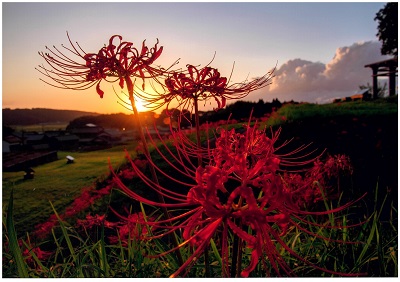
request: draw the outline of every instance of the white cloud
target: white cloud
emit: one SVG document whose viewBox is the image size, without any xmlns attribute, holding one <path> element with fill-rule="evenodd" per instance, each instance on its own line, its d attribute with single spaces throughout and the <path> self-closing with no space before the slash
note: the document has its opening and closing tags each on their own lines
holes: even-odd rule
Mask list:
<svg viewBox="0 0 400 282">
<path fill-rule="evenodd" d="M 348 47 L 342 47 L 338 48 L 332 60 L 326 64 L 299 59 L 289 60 L 277 69 L 271 85 L 266 88 L 252 95 L 252 100 L 257 100 L 261 98 L 268 102 L 277 97 L 281 101 L 288 101 L 290 100 L 322 103 L 329 102 L 338 97 L 344 97 L 352 95 L 359 87 L 359 85 L 365 85 L 372 82 L 371 76 L 372 72 L 370 68 L 363 67 L 368 64 L 389 58 L 388 56 L 382 56 L 380 52 L 381 43 L 377 41 L 368 41 L 370 42 L 355 43 Z"/>
</svg>

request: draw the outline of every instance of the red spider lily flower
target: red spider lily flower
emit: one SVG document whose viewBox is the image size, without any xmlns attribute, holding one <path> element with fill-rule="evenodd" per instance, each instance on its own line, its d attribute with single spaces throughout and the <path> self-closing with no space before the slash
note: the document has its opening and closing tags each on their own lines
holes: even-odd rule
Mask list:
<svg viewBox="0 0 400 282">
<path fill-rule="evenodd" d="M 118 174 L 121 178 L 127 180 L 131 180 L 138 177 L 137 173 L 135 171 L 128 167 L 129 168 L 122 169 Z M 145 160 L 143 160 L 136 158 L 134 161 L 134 162 L 136 166 L 137 167 L 143 171 L 144 171 L 148 164 L 148 161 L 144 159 Z"/>
<path fill-rule="evenodd" d="M 19 242 L 18 241 L 19 245 L 23 248 L 23 252 L 22 253 L 27 264 L 32 268 L 36 268 L 37 272 L 42 270 L 40 265 L 38 265 L 36 261 L 33 257 L 34 254 L 38 260 L 42 262 L 48 259 L 53 253 L 53 252 L 44 251 L 39 247 L 32 245 L 28 237 L 28 241 L 24 244 L 20 239 Z"/>
<path fill-rule="evenodd" d="M 171 96 L 179 97 L 183 100 L 188 100 L 205 101 L 211 96 L 218 102 L 218 108 L 225 107 L 226 99 L 223 95 L 227 82 L 227 77 L 221 77 L 217 69 L 206 67 L 199 70 L 193 65 L 188 65 L 188 75 L 181 73 L 173 73 L 173 75 L 165 80 L 165 84 Z"/>
<path fill-rule="evenodd" d="M 41 247 L 31 247 L 30 249 L 26 248 L 25 250 L 24 248 L 23 255 L 26 257 L 24 258 L 30 262 L 34 262 L 33 261 L 32 257 L 30 253 L 31 251 L 36 255 L 38 259 L 42 261 L 48 258 L 52 253 L 50 252 L 44 251 L 39 248 Z"/>
<path fill-rule="evenodd" d="M 40 223 L 35 226 L 35 230 L 33 234 L 31 235 L 36 238 L 43 239 L 47 237 L 51 232 L 53 228 L 57 226 L 58 222 L 58 220 L 55 214 L 53 214 L 44 223 Z M 64 216 L 60 216 L 61 220 L 63 217 Z"/>
<path fill-rule="evenodd" d="M 162 53 L 163 47 L 158 47 L 158 40 L 154 47 L 150 48 L 145 45 L 144 40 L 140 50 L 133 46 L 132 42 L 122 41 L 122 36 L 118 35 L 114 35 L 109 39 L 109 43 L 98 51 L 98 53 L 86 53 L 78 43 L 74 44 L 67 33 L 67 36 L 71 47 L 62 46 L 64 50 L 63 51 L 53 45 L 53 50 L 47 47 L 48 53 L 40 52 L 38 53 L 46 61 L 48 67 L 41 65 L 36 69 L 53 82 L 48 82 L 41 79 L 44 82 L 55 87 L 63 89 L 84 90 L 96 85 L 96 91 L 102 99 L 104 93 L 99 86 L 102 80 L 113 82 L 119 81 L 120 88 L 123 88 L 126 81 L 128 88 L 133 89 L 132 77 L 140 77 L 143 81 L 142 87 L 144 90 L 144 79 L 156 76 L 164 72 L 162 69 L 151 66 L 154 62 Z"/>
<path fill-rule="evenodd" d="M 79 196 L 75 198 L 71 204 L 65 210 L 65 212 L 59 215 L 60 219 L 64 220 L 72 217 L 87 209 L 96 201 L 107 195 L 109 195 L 113 186 L 109 182 L 106 186 L 100 189 L 95 189 L 95 187 L 88 187 L 84 188 Z M 53 213 L 46 222 L 39 224 L 35 226 L 35 230 L 33 236 L 37 238 L 45 238 L 50 234 L 52 229 L 58 225 L 58 221 L 57 217 Z"/>
<path fill-rule="evenodd" d="M 89 208 L 94 203 L 101 198 L 110 194 L 113 187 L 113 180 L 108 180 L 103 188 L 97 189 L 94 187 L 89 187 L 83 188 L 80 195 L 74 199 L 72 203 L 66 208 L 64 213 L 59 214 L 60 219 L 64 220 L 75 216 Z M 35 229 L 33 236 L 40 239 L 43 239 L 50 234 L 52 229 L 58 225 L 58 218 L 53 213 L 46 222 L 35 225 Z M 107 227 L 112 227 L 113 223 L 106 221 L 104 216 L 94 215 L 96 216 L 87 215 L 85 220 L 78 220 L 77 225 L 88 228 L 98 225 L 102 223 Z M 137 173 L 131 169 L 127 168 L 122 170 L 118 173 L 119 177 L 124 180 L 131 180 L 138 177 Z M 143 171 L 147 165 L 147 160 L 143 160 L 136 158 L 133 162 L 137 168 Z"/>
<path fill-rule="evenodd" d="M 82 190 L 82 192 L 80 196 L 74 199 L 73 203 L 68 207 L 66 208 L 65 215 L 67 217 L 71 217 L 86 209 L 92 205 L 95 201 L 110 193 L 113 186 L 109 184 L 102 188 L 98 190 L 93 187 L 90 187 Z"/>
<path fill-rule="evenodd" d="M 292 195 L 292 199 L 296 202 L 299 207 L 304 205 L 309 206 L 323 200 L 324 196 L 327 197 L 333 196 L 333 188 L 331 182 L 332 179 L 338 180 L 341 175 L 352 174 L 352 167 L 349 158 L 344 155 L 336 155 L 334 156 L 330 156 L 325 160 L 317 159 L 312 168 L 303 175 L 297 174 L 283 174 L 283 180 L 285 185 Z"/>
<path fill-rule="evenodd" d="M 150 189 L 162 194 L 168 200 L 162 203 L 150 200 L 130 189 L 114 174 L 116 184 L 128 196 L 143 203 L 157 207 L 179 209 L 187 208 L 187 211 L 165 219 L 147 221 L 147 225 L 160 230 L 147 238 L 159 238 L 178 230 L 183 229 L 182 243 L 166 252 L 150 256 L 159 257 L 191 244 L 194 251 L 187 261 L 170 277 L 185 276 L 200 254 L 205 251 L 212 239 L 221 241 L 220 249 L 223 263 L 222 270 L 224 276 L 228 276 L 229 261 L 228 257 L 229 251 L 228 233 L 232 234 L 243 241 L 247 248 L 251 249 L 250 263 L 240 274 L 246 278 L 261 261 L 268 275 L 272 270 L 279 275 L 295 275 L 284 260 L 276 245 L 279 245 L 296 259 L 315 268 L 334 274 L 344 276 L 356 276 L 360 274 L 340 273 L 319 267 L 296 253 L 282 239 L 292 225 L 313 237 L 329 241 L 336 241 L 311 232 L 307 227 L 320 225 L 305 219 L 305 215 L 312 216 L 322 216 L 339 212 L 351 206 L 354 201 L 335 209 L 318 212 L 307 212 L 298 203 L 298 194 L 304 193 L 305 189 L 294 192 L 290 182 L 285 182 L 283 174 L 288 173 L 287 168 L 312 164 L 316 159 L 305 153 L 303 158 L 297 156 L 307 147 L 305 146 L 286 154 L 278 153 L 286 143 L 281 146 L 275 146 L 280 131 L 273 133 L 271 138 L 267 137 L 265 131 L 246 125 L 244 132 L 239 133 L 232 130 L 221 130 L 214 149 L 208 148 L 203 158 L 208 162 L 203 166 L 192 165 L 191 162 L 196 156 L 195 150 L 204 150 L 191 144 L 179 133 L 173 133 L 176 152 L 171 151 L 162 139 L 165 149 L 164 155 L 155 145 L 155 148 L 169 165 L 180 172 L 188 181 L 172 178 L 170 174 L 160 169 L 150 159 L 148 163 L 165 176 L 188 190 L 181 192 L 176 192 L 153 181 L 131 162 L 133 168 Z M 266 267 L 266 260 L 270 263 L 272 269 Z M 328 226 L 325 228 L 340 228 L 340 226 Z M 327 173 L 324 169 L 319 173 Z"/>
<path fill-rule="evenodd" d="M 227 99 L 240 99 L 246 96 L 251 92 L 269 85 L 272 77 L 272 72 L 269 72 L 263 76 L 250 81 L 245 81 L 240 83 L 230 84 L 228 78 L 222 76 L 218 70 L 207 65 L 201 68 L 188 64 L 186 71 L 177 72 L 173 72 L 165 79 L 164 83 L 166 90 L 165 94 L 158 93 L 155 95 L 147 93 L 142 94 L 138 93 L 138 95 L 142 100 L 147 102 L 145 106 L 154 110 L 166 105 L 168 110 L 169 105 L 172 101 L 177 100 L 178 104 L 177 108 L 181 108 L 186 109 L 194 107 L 196 109 L 198 103 L 202 102 L 206 103 L 209 99 L 214 99 L 217 103 L 217 109 L 225 107 Z"/>
<path fill-rule="evenodd" d="M 143 213 L 138 213 L 130 214 L 126 217 L 119 214 L 114 210 L 112 211 L 120 218 L 120 222 L 114 223 L 117 229 L 118 236 L 109 236 L 110 244 L 116 244 L 120 242 L 125 246 L 127 246 L 130 240 L 145 240 L 149 237 L 148 235 L 149 231 L 149 227 L 146 222 L 147 220 L 151 221 L 155 219 L 149 217 L 145 219 Z"/>
<path fill-rule="evenodd" d="M 86 219 L 78 219 L 76 225 L 78 227 L 82 227 L 86 229 L 90 229 L 96 226 L 103 226 L 103 225 L 108 228 L 110 228 L 114 226 L 114 223 L 110 222 L 105 219 L 106 215 L 99 215 L 97 214 L 93 216 L 89 214 L 87 214 L 85 218 Z"/>
</svg>

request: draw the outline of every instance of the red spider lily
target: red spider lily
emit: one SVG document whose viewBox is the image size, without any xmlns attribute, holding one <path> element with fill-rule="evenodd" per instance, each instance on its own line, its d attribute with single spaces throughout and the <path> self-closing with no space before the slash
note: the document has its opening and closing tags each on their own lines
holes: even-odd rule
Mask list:
<svg viewBox="0 0 400 282">
<path fill-rule="evenodd" d="M 40 223 L 35 226 L 35 230 L 32 235 L 32 236 L 36 238 L 43 239 L 47 237 L 51 232 L 54 227 L 57 226 L 58 222 L 58 220 L 55 214 L 52 214 L 44 223 Z"/>
<path fill-rule="evenodd" d="M 138 177 L 137 173 L 135 171 L 128 167 L 123 169 L 118 173 L 119 177 L 125 180 L 131 180 Z M 146 159 L 142 160 L 141 160 L 137 158 L 134 161 L 134 162 L 136 166 L 137 167 L 143 171 L 146 167 L 148 165 L 148 161 Z"/>
<path fill-rule="evenodd" d="M 100 82 L 103 80 L 110 82 L 114 82 L 119 81 L 120 88 L 124 88 L 124 81 L 133 89 L 131 77 L 140 77 L 143 81 L 142 87 L 144 90 L 144 79 L 150 77 L 154 77 L 164 72 L 161 68 L 156 68 L 151 66 L 154 62 L 162 53 L 163 47 L 158 47 L 158 40 L 154 47 L 150 48 L 146 46 L 144 40 L 140 51 L 130 42 L 122 41 L 122 36 L 118 35 L 114 35 L 109 39 L 109 43 L 98 51 L 98 53 L 86 53 L 78 43 L 74 44 L 67 33 L 67 36 L 71 47 L 62 46 L 64 50 L 63 51 L 54 46 L 53 50 L 47 47 L 48 53 L 40 52 L 38 53 L 47 62 L 48 68 L 41 64 L 37 70 L 48 78 L 52 80 L 52 82 L 43 81 L 48 84 L 63 89 L 84 90 L 96 85 L 96 90 L 102 99 L 104 93 L 100 88 Z M 116 43 L 113 41 L 120 41 Z"/>
<path fill-rule="evenodd" d="M 38 260 L 43 262 L 44 261 L 48 259 L 48 258 L 54 253 L 41 250 L 39 247 L 34 247 L 30 249 L 26 249 L 23 251 L 23 255 L 26 262 L 31 268 L 36 268 L 39 272 L 41 269 L 42 268 L 38 265 L 37 265 L 36 261 L 33 257 L 32 253 L 36 256 Z"/>
<path fill-rule="evenodd" d="M 82 227 L 86 229 L 90 229 L 96 226 L 103 226 L 103 225 L 108 228 L 112 228 L 115 224 L 111 222 L 110 222 L 105 219 L 106 215 L 99 215 L 97 214 L 93 216 L 89 214 L 87 214 L 85 218 L 86 219 L 78 219 L 77 222 L 76 226 L 78 227 Z"/>
<path fill-rule="evenodd" d="M 54 51 L 46 47 L 49 51 L 49 53 L 38 52 L 45 59 L 49 66 L 48 68 L 41 66 L 37 70 L 54 82 L 48 83 L 48 84 L 59 88 L 66 89 L 82 90 L 87 89 L 96 84 L 96 90 L 102 99 L 104 93 L 100 87 L 101 80 L 112 82 L 119 80 L 119 87 L 124 88 L 125 82 L 128 92 L 128 96 L 130 103 L 120 100 L 130 106 L 136 118 L 136 124 L 146 157 L 150 157 L 146 139 L 144 135 L 138 111 L 135 104 L 134 93 L 134 86 L 135 82 L 131 79 L 138 77 L 143 80 L 142 88 L 144 91 L 146 78 L 151 78 L 155 79 L 168 71 L 160 67 L 152 67 L 151 65 L 162 53 L 163 47 L 158 48 L 158 40 L 154 47 L 149 49 L 143 40 L 141 52 L 135 48 L 131 42 L 122 42 L 122 37 L 118 35 L 111 36 L 108 45 L 100 49 L 98 53 L 85 53 L 77 42 L 75 47 L 67 34 L 71 47 L 62 47 L 68 51 L 69 55 L 74 55 L 78 61 L 70 58 L 54 46 Z M 153 181 L 157 182 L 157 176 L 152 166 L 151 169 Z M 119 39 L 119 45 L 114 45 L 114 39 Z M 164 209 L 165 216 L 169 217 L 167 210 Z M 159 194 L 159 201 L 163 201 L 161 194 Z M 177 254 L 180 261 L 182 261 L 180 254 Z M 69 213 L 75 212 L 72 208 Z M 81 60 L 85 62 L 78 62 Z"/>
<path fill-rule="evenodd" d="M 103 197 L 110 194 L 113 187 L 113 180 L 107 180 L 102 188 L 96 190 L 95 186 L 83 188 L 80 195 L 74 199 L 72 203 L 66 208 L 65 212 L 59 215 L 60 219 L 63 220 L 73 217 L 86 210 L 97 201 Z M 35 230 L 33 233 L 33 237 L 43 239 L 47 237 L 51 233 L 52 229 L 58 225 L 58 218 L 54 213 L 46 221 L 35 226 Z M 105 226 L 110 228 L 114 226 L 114 223 L 105 220 L 105 216 L 98 216 L 100 215 L 91 216 L 89 213 L 84 220 L 78 219 L 77 222 L 77 227 L 81 226 L 86 228 L 90 228 L 104 224 Z M 128 168 L 120 170 L 118 174 L 121 179 L 126 180 L 131 180 L 138 177 L 137 173 L 133 170 Z M 133 162 L 138 169 L 142 171 L 146 168 L 148 161 L 136 158 Z"/>
<path fill-rule="evenodd" d="M 145 107 L 157 109 L 164 105 L 168 106 L 172 101 L 177 100 L 178 104 L 178 108 L 196 108 L 199 102 L 205 102 L 213 98 L 217 103 L 217 109 L 223 108 L 226 104 L 226 99 L 240 99 L 246 96 L 251 92 L 269 85 L 272 77 L 272 72 L 269 72 L 263 76 L 250 81 L 246 81 L 229 85 L 229 80 L 225 77 L 221 76 L 220 72 L 216 69 L 208 66 L 201 68 L 188 64 L 187 71 L 173 72 L 165 80 L 166 93 L 162 94 L 158 93 L 155 95 L 147 93 L 142 94 L 138 93 L 141 99 L 147 102 Z"/>
<path fill-rule="evenodd" d="M 106 183 L 106 186 L 100 189 L 95 189 L 95 187 L 90 187 L 84 188 L 79 196 L 75 198 L 71 205 L 66 208 L 65 212 L 59 215 L 60 219 L 63 220 L 70 218 L 89 208 L 94 202 L 111 193 L 112 186 L 110 183 Z M 44 238 L 48 236 L 53 228 L 57 226 L 58 222 L 56 215 L 52 214 L 46 222 L 39 224 L 35 226 L 35 230 L 32 236 L 39 238 Z"/>
<path fill-rule="evenodd" d="M 316 160 L 313 166 L 305 175 L 295 174 L 283 174 L 283 180 L 285 185 L 292 195 L 292 199 L 296 202 L 298 206 L 310 206 L 322 200 L 324 196 L 330 196 L 332 188 L 330 182 L 331 179 L 339 179 L 340 176 L 347 173 L 352 174 L 352 167 L 349 158 L 343 155 L 336 155 L 334 156 L 330 156 L 323 162 L 319 159 Z M 320 191 L 322 187 L 323 191 Z"/>
<path fill-rule="evenodd" d="M 147 237 L 149 237 L 149 227 L 146 223 L 147 220 L 153 221 L 154 219 L 147 217 L 146 220 L 144 216 L 141 212 L 139 213 L 130 214 L 126 217 L 119 214 L 114 210 L 112 211 L 120 218 L 119 222 L 115 223 L 116 229 L 117 227 L 118 236 L 109 236 L 110 244 L 116 244 L 120 241 L 124 246 L 128 246 L 128 241 L 133 240 L 146 240 Z"/>
<path fill-rule="evenodd" d="M 40 247 L 33 245 L 30 241 L 29 236 L 27 242 L 23 242 L 22 240 L 18 240 L 18 242 L 19 246 L 23 249 L 22 253 L 24 257 L 25 262 L 32 268 L 34 268 L 38 271 L 40 272 L 42 270 L 40 264 L 39 266 L 36 260 L 36 259 L 40 261 L 42 262 L 48 259 L 53 253 L 54 252 L 43 251 Z M 34 256 L 37 256 L 35 260 Z"/>
<path fill-rule="evenodd" d="M 106 185 L 105 187 L 98 190 L 97 190 L 92 187 L 83 190 L 80 196 L 76 198 L 70 206 L 66 208 L 65 215 L 67 217 L 71 217 L 83 211 L 89 207 L 97 200 L 110 193 L 112 188 L 112 185 Z"/>
<path fill-rule="evenodd" d="M 188 75 L 181 73 L 173 73 L 173 75 L 165 80 L 165 84 L 169 92 L 172 97 L 178 97 L 183 100 L 194 100 L 198 101 L 207 100 L 211 95 L 216 100 L 219 108 L 225 107 L 226 99 L 223 95 L 227 82 L 227 78 L 221 76 L 217 69 L 209 67 L 202 68 L 199 72 L 193 65 L 188 65 Z"/>
<path fill-rule="evenodd" d="M 188 211 L 181 213 L 164 220 L 148 220 L 147 225 L 160 230 L 148 238 L 158 238 L 182 228 L 184 242 L 166 252 L 151 256 L 157 258 L 190 244 L 194 249 L 193 253 L 171 277 L 180 275 L 185 276 L 198 257 L 205 251 L 212 239 L 221 241 L 220 248 L 223 263 L 222 267 L 223 275 L 228 277 L 228 258 L 229 250 L 228 233 L 232 234 L 244 242 L 247 248 L 252 250 L 250 263 L 240 274 L 246 278 L 261 261 L 268 275 L 270 270 L 265 266 L 268 260 L 274 272 L 290 276 L 295 275 L 277 249 L 277 243 L 292 256 L 306 264 L 333 274 L 347 276 L 355 276 L 360 274 L 349 274 L 336 272 L 316 266 L 293 251 L 281 238 L 287 233 L 290 226 L 294 226 L 308 234 L 329 241 L 335 241 L 308 230 L 306 226 L 319 226 L 318 223 L 307 221 L 304 216 L 323 216 L 341 211 L 351 206 L 354 202 L 349 203 L 338 208 L 321 212 L 307 212 L 298 203 L 298 194 L 304 193 L 305 189 L 299 189 L 294 193 L 290 182 L 284 182 L 282 167 L 301 166 L 312 163 L 316 159 L 306 160 L 312 155 L 304 154 L 305 158 L 299 158 L 298 154 L 307 147 L 303 147 L 286 154 L 278 154 L 278 150 L 282 148 L 274 146 L 279 136 L 279 131 L 268 138 L 264 131 L 248 125 L 243 133 L 239 133 L 222 129 L 218 138 L 214 149 L 208 148 L 204 154 L 207 164 L 203 166 L 192 165 L 191 161 L 196 155 L 195 150 L 205 150 L 189 144 L 188 140 L 183 140 L 181 134 L 174 133 L 176 152 L 172 152 L 164 143 L 167 154 L 163 154 L 156 148 L 168 164 L 190 180 L 185 181 L 172 178 L 170 174 L 160 169 L 149 159 L 149 163 L 167 178 L 187 188 L 182 194 L 154 182 L 132 163 L 133 168 L 148 187 L 163 195 L 168 202 L 157 202 L 139 195 L 128 187 L 114 174 L 116 183 L 123 192 L 132 198 L 143 203 L 157 207 L 180 209 L 188 207 Z M 340 228 L 337 226 L 329 226 L 328 228 Z M 322 174 L 327 172 L 322 170 Z"/>
</svg>

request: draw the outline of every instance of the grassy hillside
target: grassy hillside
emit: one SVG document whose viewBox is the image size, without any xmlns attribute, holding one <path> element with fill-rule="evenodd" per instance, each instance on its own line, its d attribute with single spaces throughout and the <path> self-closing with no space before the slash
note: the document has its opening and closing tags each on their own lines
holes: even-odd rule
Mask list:
<svg viewBox="0 0 400 282">
<path fill-rule="evenodd" d="M 51 207 L 48 201 L 51 201 L 57 210 L 62 211 L 75 197 L 79 195 L 82 188 L 92 186 L 95 182 L 106 178 L 109 174 L 108 161 L 110 157 L 111 164 L 115 167 L 124 162 L 125 153 L 122 146 L 106 150 L 80 153 L 74 152 L 58 152 L 59 160 L 54 162 L 35 167 L 35 176 L 33 180 L 23 180 L 23 176 L 24 172 L 3 172 L 2 187 L 2 197 L 3 209 L 7 206 L 11 189 L 14 189 L 14 203 L 16 226 L 18 232 L 32 230 L 34 225 L 47 219 L 52 213 Z M 75 163 L 67 165 L 65 157 L 71 154 L 75 159 Z M 127 148 L 133 152 L 134 144 Z"/>
<path fill-rule="evenodd" d="M 392 96 L 394 97 L 385 98 L 367 102 L 365 101 L 360 101 L 336 103 L 324 104 L 320 105 L 316 104 L 288 104 L 279 109 L 274 117 L 268 121 L 267 125 L 276 125 L 311 118 L 325 118 L 354 117 L 363 117 L 380 116 L 393 114 L 397 114 L 398 110 L 398 96 Z"/>
<path fill-rule="evenodd" d="M 292 139 L 294 146 L 305 144 L 312 142 L 312 147 L 320 150 L 327 149 L 328 153 L 335 154 L 348 154 L 352 159 L 354 168 L 354 185 L 358 193 L 365 191 L 373 191 L 378 183 L 383 190 L 390 189 L 397 193 L 397 97 L 373 102 L 352 102 L 339 104 L 319 105 L 306 104 L 302 105 L 289 105 L 282 108 L 269 122 L 275 127 L 282 126 L 281 141 Z M 96 181 L 103 179 L 108 176 L 108 156 L 116 167 L 125 160 L 122 146 L 106 150 L 82 153 L 59 152 L 59 161 L 43 165 L 35 168 L 36 174 L 33 180 L 23 181 L 23 172 L 3 173 L 3 210 L 7 205 L 11 189 L 14 189 L 17 230 L 29 230 L 36 224 L 46 219 L 52 213 L 49 200 L 55 205 L 56 209 L 62 211 L 80 192 L 82 188 L 92 185 Z M 67 165 L 64 157 L 69 154 L 76 158 L 75 164 Z M 129 148 L 131 153 L 136 144 L 132 144 Z"/>
</svg>

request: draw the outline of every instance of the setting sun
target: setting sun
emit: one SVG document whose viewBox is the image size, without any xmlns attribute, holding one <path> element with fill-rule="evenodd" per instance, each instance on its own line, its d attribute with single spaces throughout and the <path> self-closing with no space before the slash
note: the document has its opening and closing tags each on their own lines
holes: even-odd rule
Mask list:
<svg viewBox="0 0 400 282">
<path fill-rule="evenodd" d="M 140 112 L 144 112 L 148 110 L 145 106 L 144 108 L 143 102 L 142 100 L 136 97 L 135 98 L 135 104 L 137 108 L 138 111 Z"/>
</svg>

